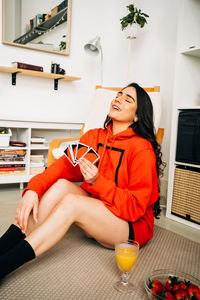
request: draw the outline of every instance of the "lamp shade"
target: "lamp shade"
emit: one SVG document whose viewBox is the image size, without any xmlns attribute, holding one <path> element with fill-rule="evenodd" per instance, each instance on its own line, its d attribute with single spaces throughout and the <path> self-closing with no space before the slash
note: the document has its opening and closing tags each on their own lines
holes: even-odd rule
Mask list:
<svg viewBox="0 0 200 300">
<path fill-rule="evenodd" d="M 88 42 L 84 47 L 85 52 L 91 55 L 97 56 L 101 50 L 100 38 L 101 37 L 97 36 L 96 37 Z"/>
</svg>

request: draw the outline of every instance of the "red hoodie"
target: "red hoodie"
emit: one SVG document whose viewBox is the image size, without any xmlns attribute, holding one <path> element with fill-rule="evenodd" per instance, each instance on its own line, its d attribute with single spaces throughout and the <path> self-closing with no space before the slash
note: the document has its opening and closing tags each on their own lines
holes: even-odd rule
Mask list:
<svg viewBox="0 0 200 300">
<path fill-rule="evenodd" d="M 134 237 L 142 247 L 153 235 L 153 227 L 154 221 L 153 210 L 153 206 L 159 197 L 156 167 L 156 157 L 154 151 L 150 142 L 143 138 L 136 135 L 131 127 L 126 130 L 113 136 L 110 124 L 106 130 L 102 129 L 94 129 L 89 131 L 81 137 L 80 142 L 92 147 L 100 156 L 100 161 L 98 165 L 99 171 L 99 176 L 93 185 L 87 183 L 81 174 L 79 166 L 73 167 L 64 155 L 49 167 L 42 173 L 35 176 L 30 180 L 27 187 L 23 193 L 28 189 L 36 192 L 40 198 L 47 189 L 60 178 L 64 178 L 72 181 L 79 182 L 83 181 L 81 187 L 88 192 L 91 196 L 102 200 L 105 206 L 114 214 L 119 217 L 133 223 Z"/>
</svg>

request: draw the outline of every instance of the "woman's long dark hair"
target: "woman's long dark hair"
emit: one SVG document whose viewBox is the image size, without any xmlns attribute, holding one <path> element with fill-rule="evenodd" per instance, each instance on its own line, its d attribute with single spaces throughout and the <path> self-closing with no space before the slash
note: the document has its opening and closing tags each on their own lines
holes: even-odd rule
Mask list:
<svg viewBox="0 0 200 300">
<path fill-rule="evenodd" d="M 155 153 L 156 157 L 156 165 L 158 180 L 158 187 L 160 192 L 160 180 L 159 178 L 163 176 L 165 165 L 167 164 L 162 161 L 162 157 L 161 146 L 157 143 L 156 138 L 155 130 L 153 120 L 153 108 L 151 100 L 149 96 L 145 90 L 136 83 L 132 83 L 127 86 L 124 89 L 128 87 L 133 87 L 136 89 L 137 97 L 137 110 L 136 112 L 138 117 L 138 121 L 130 125 L 133 129 L 136 134 L 146 139 L 151 143 Z M 161 212 L 160 205 L 160 196 L 157 201 L 154 205 L 154 215 L 156 219 Z M 106 129 L 108 125 L 112 123 L 112 120 L 108 115 L 104 123 L 104 128 Z"/>
</svg>

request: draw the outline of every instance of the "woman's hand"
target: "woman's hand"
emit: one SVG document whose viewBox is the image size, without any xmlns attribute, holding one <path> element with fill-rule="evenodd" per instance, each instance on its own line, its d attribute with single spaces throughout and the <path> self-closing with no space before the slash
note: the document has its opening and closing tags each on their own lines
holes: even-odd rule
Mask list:
<svg viewBox="0 0 200 300">
<path fill-rule="evenodd" d="M 90 184 L 94 184 L 94 183 L 98 177 L 99 176 L 99 172 L 97 167 L 91 163 L 91 162 L 84 158 L 82 158 L 79 162 L 80 169 L 83 176 L 87 183 L 88 182 Z"/>
<path fill-rule="evenodd" d="M 18 205 L 16 213 L 15 218 L 17 225 L 19 225 L 23 233 L 25 233 L 27 229 L 28 218 L 29 218 L 31 212 L 33 212 L 33 218 L 36 223 L 39 221 L 37 221 L 38 209 L 38 205 L 39 201 L 37 193 L 33 191 L 29 190 L 27 190 Z"/>
</svg>

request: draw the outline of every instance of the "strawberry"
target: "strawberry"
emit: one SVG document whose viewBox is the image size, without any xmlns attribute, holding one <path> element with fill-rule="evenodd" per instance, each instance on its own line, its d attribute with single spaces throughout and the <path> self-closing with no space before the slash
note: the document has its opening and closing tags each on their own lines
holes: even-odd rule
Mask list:
<svg viewBox="0 0 200 300">
<path fill-rule="evenodd" d="M 176 300 L 176 297 L 169 291 L 168 291 L 165 296 L 167 298 L 165 299 L 172 300 Z"/>
<path fill-rule="evenodd" d="M 188 293 L 192 300 L 200 300 L 200 290 L 197 285 L 191 284 L 190 284 L 188 288 Z"/>
<path fill-rule="evenodd" d="M 166 283 L 166 288 L 169 292 L 170 291 L 174 288 L 173 287 L 171 280 L 172 279 L 168 279 Z"/>
<path fill-rule="evenodd" d="M 177 292 L 180 288 L 179 284 L 175 284 L 172 289 L 172 290 L 175 295 L 176 292 L 176 290 Z"/>
<path fill-rule="evenodd" d="M 155 280 L 153 281 L 149 280 L 149 282 L 148 286 L 151 290 L 152 295 L 160 294 L 161 292 L 165 291 L 165 287 L 159 280 Z"/>
<path fill-rule="evenodd" d="M 187 284 L 186 286 L 187 282 L 185 281 L 183 282 L 182 280 L 179 284 L 179 288 L 186 290 L 187 290 Z"/>
<path fill-rule="evenodd" d="M 175 292 L 175 296 L 177 300 L 188 300 L 189 298 L 189 296 L 186 290 L 180 288 L 180 289 Z"/>
<path fill-rule="evenodd" d="M 169 277 L 166 283 L 166 288 L 168 291 L 172 291 L 174 286 L 179 284 L 179 282 L 178 277 L 174 276 L 169 276 Z M 174 289 L 177 290 L 177 288 Z"/>
</svg>

